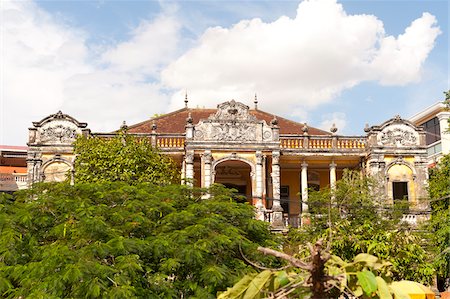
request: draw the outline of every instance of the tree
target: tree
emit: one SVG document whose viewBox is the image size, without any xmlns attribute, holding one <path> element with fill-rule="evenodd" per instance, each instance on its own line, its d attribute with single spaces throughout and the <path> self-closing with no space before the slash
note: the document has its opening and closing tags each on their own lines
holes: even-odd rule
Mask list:
<svg viewBox="0 0 450 299">
<path fill-rule="evenodd" d="M 435 255 L 436 255 L 435 264 L 438 276 L 443 280 L 444 279 L 450 277 L 450 155 L 445 155 L 434 168 L 430 168 L 429 188 L 429 192 L 431 200 L 431 205 L 432 213 L 430 223 L 427 229 L 432 232 L 430 236 L 434 245 Z M 440 281 L 439 285 L 443 285 L 445 281 Z M 447 288 L 450 287 L 447 282 Z"/>
<path fill-rule="evenodd" d="M 88 137 L 78 137 L 74 145 L 74 151 L 77 156 L 75 162 L 75 180 L 78 182 L 100 182 L 123 181 L 132 184 L 147 182 L 159 184 L 178 183 L 180 176 L 176 166 L 171 158 L 158 152 L 147 138 L 138 138 L 121 132 L 117 136 L 110 138 Z"/>
<path fill-rule="evenodd" d="M 121 182 L 78 183 L 73 186 L 64 183 L 38 184 L 32 189 L 15 193 L 15 198 L 4 194 L 0 196 L 0 298 L 214 298 L 217 291 L 233 284 L 238 278 L 251 270 L 240 257 L 239 247 L 248 252 L 256 251 L 258 245 L 275 245 L 265 222 L 255 220 L 253 207 L 247 204 L 240 204 L 233 201 L 231 192 L 223 187 L 213 186 L 210 191 L 211 198 L 202 200 L 203 190 L 177 185 L 156 185 L 145 183 L 131 185 Z M 267 262 L 267 258 L 251 256 Z"/>
<path fill-rule="evenodd" d="M 267 254 L 275 256 L 288 261 L 289 265 L 280 270 L 266 269 L 259 273 L 248 274 L 232 287 L 218 296 L 219 299 L 248 299 L 271 298 L 275 299 L 304 298 L 318 299 L 329 298 L 361 298 L 366 299 L 370 298 L 385 299 L 406 299 L 411 298 L 405 291 L 405 283 L 409 288 L 413 287 L 425 290 L 425 286 L 409 281 L 392 281 L 391 264 L 369 254 L 358 254 L 351 262 L 345 262 L 340 257 L 329 255 L 328 251 L 322 249 L 322 243 L 320 239 L 314 246 L 310 246 L 310 262 L 306 262 L 295 257 L 272 249 L 259 247 L 258 250 Z M 428 293 L 433 293 L 430 289 L 426 289 Z"/>
<path fill-rule="evenodd" d="M 341 258 L 345 261 L 352 261 L 359 253 L 369 253 L 392 264 L 393 280 L 411 280 L 428 284 L 432 282 L 434 271 L 432 263 L 432 257 L 424 248 L 420 236 L 413 232 L 411 228 L 401 222 L 401 216 L 407 209 L 406 203 L 394 204 L 387 203 L 382 198 L 378 198 L 374 193 L 377 189 L 377 184 L 374 179 L 361 177 L 360 173 L 354 172 L 345 172 L 342 179 L 338 181 L 334 192 L 328 189 L 316 192 L 311 192 L 308 201 L 310 209 L 314 212 L 311 216 L 311 224 L 298 229 L 291 229 L 285 247 L 285 252 L 299 256 L 304 256 L 309 252 L 304 245 L 308 242 L 312 243 L 321 238 L 330 243 L 331 248 L 330 253 Z"/>
</svg>

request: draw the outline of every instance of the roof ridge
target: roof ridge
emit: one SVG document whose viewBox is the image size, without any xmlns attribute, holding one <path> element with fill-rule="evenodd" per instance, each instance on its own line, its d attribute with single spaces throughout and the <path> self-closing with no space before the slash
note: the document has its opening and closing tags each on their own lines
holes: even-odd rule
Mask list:
<svg viewBox="0 0 450 299">
<path fill-rule="evenodd" d="M 154 121 L 159 119 L 165 117 L 181 112 L 185 110 L 190 110 L 190 108 L 183 107 L 183 108 L 167 113 L 160 115 L 156 117 L 153 117 L 135 124 L 128 126 L 129 129 L 132 128 L 139 126 L 146 123 L 150 121 Z"/>
<path fill-rule="evenodd" d="M 267 111 L 256 109 L 250 109 L 251 111 L 255 111 L 263 113 L 267 115 L 274 116 L 278 118 L 279 119 L 283 119 L 283 120 L 294 124 L 301 125 L 305 125 L 305 123 L 297 122 L 275 114 L 266 112 Z M 330 133 L 321 129 L 314 127 L 310 127 L 313 128 L 327 134 L 331 134 Z"/>
</svg>

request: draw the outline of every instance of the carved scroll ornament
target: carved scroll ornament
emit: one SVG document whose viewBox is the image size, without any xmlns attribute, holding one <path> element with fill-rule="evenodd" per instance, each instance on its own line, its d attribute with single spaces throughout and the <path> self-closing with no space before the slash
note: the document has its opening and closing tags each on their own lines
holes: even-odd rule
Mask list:
<svg viewBox="0 0 450 299">
<path fill-rule="evenodd" d="M 272 137 L 271 128 L 263 121 L 258 120 L 255 116 L 249 113 L 249 107 L 233 100 L 219 105 L 216 113 L 208 117 L 208 119 L 202 120 L 199 124 L 195 126 L 194 140 L 207 141 L 238 142 L 253 142 L 270 141 Z"/>
<path fill-rule="evenodd" d="M 418 139 L 415 133 L 415 132 L 410 131 L 399 128 L 394 128 L 380 133 L 380 138 L 379 136 L 380 143 L 384 145 L 399 146 L 406 146 L 417 145 L 418 143 Z"/>
<path fill-rule="evenodd" d="M 68 126 L 66 126 L 62 124 L 58 124 L 58 125 L 53 126 L 42 129 L 40 136 L 42 142 L 49 142 L 66 143 L 70 143 L 74 141 L 77 136 L 77 130 Z"/>
</svg>

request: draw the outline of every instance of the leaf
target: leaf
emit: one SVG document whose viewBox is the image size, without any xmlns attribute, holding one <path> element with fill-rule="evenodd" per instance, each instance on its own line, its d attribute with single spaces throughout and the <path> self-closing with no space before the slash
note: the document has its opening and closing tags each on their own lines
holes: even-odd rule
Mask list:
<svg viewBox="0 0 450 299">
<path fill-rule="evenodd" d="M 360 253 L 354 258 L 354 262 L 356 263 L 360 263 L 362 262 L 368 264 L 366 265 L 373 266 L 376 262 L 377 264 L 378 259 L 377 257 L 366 253 Z"/>
<path fill-rule="evenodd" d="M 238 282 L 231 288 L 230 288 L 225 292 L 221 293 L 218 297 L 218 299 L 230 299 L 241 298 L 241 295 L 246 291 L 249 286 L 250 282 L 252 281 L 255 276 L 255 274 L 250 274 L 246 275 Z"/>
<path fill-rule="evenodd" d="M 391 294 L 388 286 L 384 279 L 378 276 L 377 275 L 376 279 L 378 286 L 378 288 L 377 293 L 380 298 L 381 299 L 392 299 L 392 295 Z"/>
<path fill-rule="evenodd" d="M 353 292 L 353 293 L 357 298 L 363 295 L 363 291 L 361 287 L 359 285 Z"/>
<path fill-rule="evenodd" d="M 372 293 L 376 291 L 377 289 L 377 281 L 375 275 L 370 271 L 361 271 L 363 272 L 358 272 L 356 273 L 358 280 L 359 285 L 361 286 L 365 294 L 370 297 Z"/>
<path fill-rule="evenodd" d="M 273 272 L 269 270 L 264 270 L 264 271 L 260 273 L 251 281 L 247 290 L 244 295 L 243 299 L 250 299 L 259 298 L 260 292 L 266 283 L 271 277 L 273 273 Z"/>
<path fill-rule="evenodd" d="M 276 289 L 279 287 L 282 287 L 286 285 L 290 282 L 290 280 L 286 272 L 287 271 L 280 271 L 276 277 L 276 278 L 277 283 L 275 284 L 279 286 Z"/>
<path fill-rule="evenodd" d="M 401 288 L 395 285 L 390 285 L 389 288 L 394 295 L 395 297 L 395 299 L 410 299 L 410 296 L 404 292 Z"/>
</svg>

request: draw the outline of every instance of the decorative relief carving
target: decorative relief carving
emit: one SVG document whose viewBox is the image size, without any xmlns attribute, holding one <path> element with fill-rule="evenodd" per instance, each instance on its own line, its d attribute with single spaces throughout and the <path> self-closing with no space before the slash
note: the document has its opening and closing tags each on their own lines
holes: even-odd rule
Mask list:
<svg viewBox="0 0 450 299">
<path fill-rule="evenodd" d="M 224 141 L 248 141 L 255 140 L 256 136 L 255 131 L 255 126 L 251 124 L 241 123 L 231 123 L 227 124 L 223 123 L 216 125 L 212 125 L 211 130 L 210 138 L 215 140 Z"/>
<path fill-rule="evenodd" d="M 419 144 L 418 134 L 414 131 L 405 126 L 396 126 L 394 127 L 389 127 L 379 133 L 379 137 L 378 138 L 379 142 L 383 145 L 398 146 L 410 146 Z"/>
<path fill-rule="evenodd" d="M 258 151 L 258 153 L 257 151 L 255 155 L 256 159 L 256 163 L 258 164 L 262 164 L 263 160 L 263 155 L 262 153 Z"/>
<path fill-rule="evenodd" d="M 278 152 L 274 152 L 276 151 L 272 152 L 272 165 L 275 165 L 273 164 L 278 165 L 279 163 L 280 153 Z"/>
<path fill-rule="evenodd" d="M 49 122 L 40 128 L 38 128 L 39 134 L 39 138 L 40 142 L 44 143 L 53 144 L 69 144 L 73 143 L 79 133 L 81 135 L 81 131 L 76 125 L 69 121 L 63 120 L 53 120 L 53 121 Z"/>
<path fill-rule="evenodd" d="M 219 105 L 216 113 L 201 121 L 195 127 L 194 140 L 205 141 L 239 142 L 254 142 L 271 141 L 272 134 L 271 129 L 265 122 L 264 120 L 259 120 L 254 116 L 249 113 L 249 107 L 233 100 Z"/>
<path fill-rule="evenodd" d="M 186 163 L 191 164 L 194 162 L 194 154 L 192 153 L 186 153 L 185 155 L 185 159 Z"/>
<path fill-rule="evenodd" d="M 224 167 L 217 167 L 215 173 L 216 177 L 224 179 L 224 178 L 231 179 L 237 179 L 242 178 L 242 174 L 237 170 L 227 166 L 222 166 Z"/>
<path fill-rule="evenodd" d="M 209 120 L 218 121 L 224 121 L 231 122 L 235 121 L 256 122 L 258 121 L 255 116 L 248 113 L 249 107 L 241 103 L 232 100 L 232 101 L 222 103 L 222 104 L 218 105 L 218 109 L 216 113 L 208 118 Z"/>
<path fill-rule="evenodd" d="M 207 151 L 206 151 L 202 154 L 202 158 L 203 158 L 205 163 L 210 164 L 211 162 L 212 156 L 211 152 Z"/>
<path fill-rule="evenodd" d="M 62 125 L 58 125 L 56 126 L 47 128 L 42 130 L 41 135 L 41 141 L 44 142 L 48 142 L 55 141 L 63 143 L 69 143 L 73 141 L 76 137 L 77 133 L 76 129 L 72 128 Z"/>
</svg>

